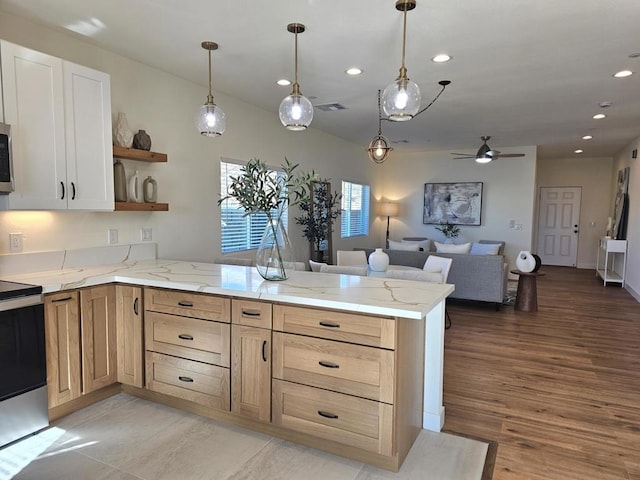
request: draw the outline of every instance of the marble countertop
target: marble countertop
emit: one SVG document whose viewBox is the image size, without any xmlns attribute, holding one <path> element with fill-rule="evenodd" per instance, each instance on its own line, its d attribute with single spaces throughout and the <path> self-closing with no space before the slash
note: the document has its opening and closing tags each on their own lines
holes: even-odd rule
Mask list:
<svg viewBox="0 0 640 480">
<path fill-rule="evenodd" d="M 98 265 L 85 268 L 70 268 L 2 277 L 6 280 L 42 285 L 45 293 L 92 286 L 114 282 L 224 295 L 309 306 L 332 308 L 348 311 L 420 319 L 454 290 L 453 285 L 380 278 L 296 271 L 285 281 L 264 281 L 254 267 L 189 262 L 157 259 L 109 265 Z"/>
</svg>

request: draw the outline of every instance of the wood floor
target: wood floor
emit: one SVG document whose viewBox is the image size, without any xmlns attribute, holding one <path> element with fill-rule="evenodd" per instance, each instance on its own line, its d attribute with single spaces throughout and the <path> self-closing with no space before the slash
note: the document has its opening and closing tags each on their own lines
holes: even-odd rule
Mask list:
<svg viewBox="0 0 640 480">
<path fill-rule="evenodd" d="M 493 478 L 497 480 L 510 479 L 577 479 L 581 480 L 640 479 L 640 304 L 626 291 L 616 286 L 603 286 L 593 271 L 561 267 L 542 267 L 547 276 L 538 278 L 538 313 L 515 312 L 513 307 L 504 306 L 498 313 L 490 306 L 467 303 L 447 303 L 454 324 L 445 337 L 444 403 L 446 408 L 445 430 L 498 442 Z"/>
</svg>

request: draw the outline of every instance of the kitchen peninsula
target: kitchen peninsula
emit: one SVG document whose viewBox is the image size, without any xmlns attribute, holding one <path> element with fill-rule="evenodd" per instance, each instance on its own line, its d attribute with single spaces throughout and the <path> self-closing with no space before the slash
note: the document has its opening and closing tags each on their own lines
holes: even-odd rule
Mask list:
<svg viewBox="0 0 640 480">
<path fill-rule="evenodd" d="M 67 268 L 5 277 L 9 280 L 42 285 L 49 299 L 66 299 L 69 291 L 90 292 L 98 287 L 135 288 L 145 293 L 136 298 L 136 308 L 144 311 L 144 339 L 138 356 L 145 359 L 146 380 L 138 386 L 130 386 L 117 375 L 125 392 L 234 423 L 397 471 L 421 427 L 438 432 L 444 423 L 442 392 L 445 299 L 453 290 L 453 286 L 398 280 L 294 271 L 288 281 L 265 282 L 252 267 L 151 259 L 137 261 L 129 258 L 121 263 Z M 220 351 L 206 352 L 197 345 L 203 325 L 216 325 L 215 342 Z M 252 395 L 271 391 L 266 409 L 255 405 Z M 266 366 L 267 380 L 255 385 L 249 375 Z M 208 385 L 215 383 L 211 390 L 198 390 L 199 380 Z M 246 359 L 247 352 L 255 351 L 257 360 Z M 202 337 L 215 336 L 209 330 Z"/>
</svg>

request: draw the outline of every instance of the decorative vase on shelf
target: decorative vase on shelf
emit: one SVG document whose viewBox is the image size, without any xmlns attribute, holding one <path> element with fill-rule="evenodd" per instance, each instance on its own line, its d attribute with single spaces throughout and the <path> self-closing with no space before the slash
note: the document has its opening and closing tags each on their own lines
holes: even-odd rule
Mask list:
<svg viewBox="0 0 640 480">
<path fill-rule="evenodd" d="M 132 145 L 134 149 L 138 149 L 148 151 L 151 149 L 151 140 L 149 135 L 143 130 L 139 130 L 134 136 Z"/>
<path fill-rule="evenodd" d="M 293 247 L 289 240 L 286 230 L 278 214 L 278 218 L 270 220 L 267 224 L 256 254 L 256 267 L 260 275 L 267 280 L 286 280 L 292 271 L 295 270 L 295 256 Z"/>
<path fill-rule="evenodd" d="M 528 251 L 521 251 L 518 255 L 516 259 L 516 265 L 518 269 L 522 272 L 529 273 L 537 271 L 539 268 L 541 263 L 540 258 L 536 255 L 532 254 Z"/>
<path fill-rule="evenodd" d="M 114 185 L 115 201 L 122 202 L 127 202 L 126 177 L 126 173 L 124 165 L 120 162 L 118 158 L 114 164 Z"/>
<path fill-rule="evenodd" d="M 156 203 L 157 199 L 157 184 L 156 180 L 149 176 L 144 180 L 142 189 L 143 191 L 143 196 L 144 202 L 149 203 Z"/>
<path fill-rule="evenodd" d="M 143 203 L 143 194 L 139 174 L 137 169 L 134 174 L 130 177 L 129 181 L 128 190 L 128 197 L 130 202 Z"/>
<path fill-rule="evenodd" d="M 113 129 L 113 139 L 114 145 L 121 147 L 131 148 L 133 141 L 133 133 L 129 127 L 126 116 L 123 112 L 119 112 L 115 123 Z"/>
<path fill-rule="evenodd" d="M 369 267 L 371 271 L 380 272 L 385 272 L 389 264 L 389 257 L 387 253 L 383 252 L 383 248 L 376 248 L 375 251 L 370 254 L 368 259 L 369 263 Z"/>
</svg>

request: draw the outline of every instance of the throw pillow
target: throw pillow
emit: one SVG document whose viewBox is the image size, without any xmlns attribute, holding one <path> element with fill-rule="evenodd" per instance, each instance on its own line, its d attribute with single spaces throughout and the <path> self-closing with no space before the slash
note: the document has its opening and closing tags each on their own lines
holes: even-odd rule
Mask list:
<svg viewBox="0 0 640 480">
<path fill-rule="evenodd" d="M 430 239 L 418 240 L 407 240 L 403 239 L 402 238 L 401 243 L 417 243 L 420 251 L 427 251 L 427 252 L 431 250 L 431 241 Z"/>
<path fill-rule="evenodd" d="M 475 255 L 497 255 L 500 248 L 500 244 L 486 244 L 474 243 L 471 247 L 470 254 Z"/>
<path fill-rule="evenodd" d="M 419 244 L 417 243 L 406 243 L 390 240 L 389 241 L 389 250 L 396 250 L 415 251 L 419 251 Z"/>
<path fill-rule="evenodd" d="M 447 244 L 436 242 L 434 242 L 436 247 L 436 253 L 456 253 L 469 254 L 471 247 L 471 243 L 457 244 Z"/>
</svg>

